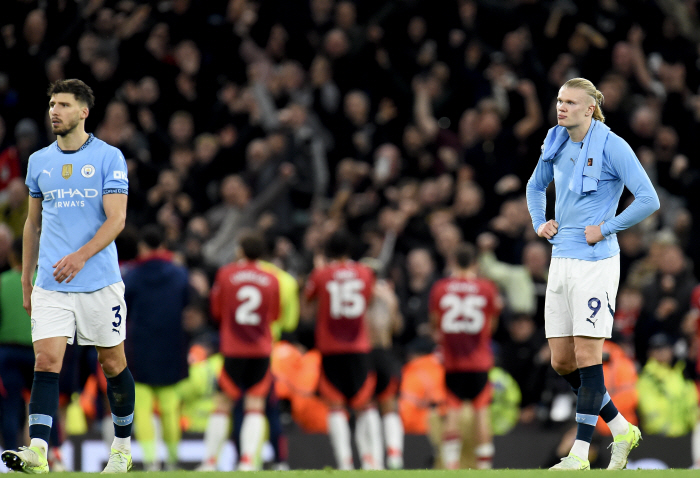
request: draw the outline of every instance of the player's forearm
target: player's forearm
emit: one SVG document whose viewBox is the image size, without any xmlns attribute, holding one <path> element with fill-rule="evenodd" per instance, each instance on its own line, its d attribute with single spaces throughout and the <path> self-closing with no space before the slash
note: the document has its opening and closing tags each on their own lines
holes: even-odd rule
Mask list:
<svg viewBox="0 0 700 478">
<path fill-rule="evenodd" d="M 531 217 L 534 230 L 537 231 L 540 225 L 546 222 L 546 217 L 545 213 L 546 209 L 546 188 L 539 187 L 532 179 L 527 183 L 526 190 L 526 194 L 527 206 Z"/>
<path fill-rule="evenodd" d="M 611 220 L 605 222 L 601 227 L 601 233 L 606 237 L 610 235 L 627 229 L 640 222 L 660 208 L 660 205 L 658 197 L 654 192 L 654 196 L 650 195 L 636 197 L 635 199 L 622 213 Z"/>
<path fill-rule="evenodd" d="M 21 280 L 24 285 L 31 284 L 37 266 L 39 249 L 40 235 L 40 227 L 28 218 L 24 225 L 23 236 L 22 273 Z"/>
<path fill-rule="evenodd" d="M 125 226 L 126 213 L 122 213 L 109 216 L 95 234 L 92 239 L 78 250 L 85 256 L 85 260 L 89 259 L 113 242 Z"/>
</svg>

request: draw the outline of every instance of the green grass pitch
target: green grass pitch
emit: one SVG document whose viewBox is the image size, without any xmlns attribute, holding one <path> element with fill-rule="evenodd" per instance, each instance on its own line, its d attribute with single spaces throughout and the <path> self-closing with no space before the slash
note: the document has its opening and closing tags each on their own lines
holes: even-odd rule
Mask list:
<svg viewBox="0 0 700 478">
<path fill-rule="evenodd" d="M 621 472 L 604 470 L 578 471 L 565 471 L 551 472 L 542 469 L 538 470 L 460 470 L 454 471 L 432 470 L 374 471 L 299 470 L 283 471 L 239 472 L 205 472 L 183 471 L 152 473 L 140 472 L 128 473 L 131 478 L 154 478 L 158 476 L 165 478 L 229 478 L 233 476 L 263 478 L 434 478 L 539 478 L 543 476 L 549 476 L 553 478 L 566 478 L 576 476 L 580 478 L 582 473 L 586 476 L 594 475 L 600 477 L 614 475 L 619 476 L 619 472 L 631 478 L 674 478 L 697 477 L 700 473 L 696 470 L 625 470 Z M 85 473 L 61 473 L 61 477 L 82 477 Z"/>
</svg>

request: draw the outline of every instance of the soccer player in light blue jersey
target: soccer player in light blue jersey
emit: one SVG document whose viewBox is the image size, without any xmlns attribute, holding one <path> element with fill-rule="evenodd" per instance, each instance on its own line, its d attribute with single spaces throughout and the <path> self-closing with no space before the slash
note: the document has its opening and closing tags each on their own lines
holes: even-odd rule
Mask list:
<svg viewBox="0 0 700 478">
<path fill-rule="evenodd" d="M 126 473 L 132 466 L 130 440 L 134 407 L 134 382 L 126 363 L 124 348 L 126 307 L 114 240 L 124 227 L 127 207 L 128 184 L 126 163 L 121 151 L 85 132 L 85 120 L 94 104 L 93 91 L 79 79 L 58 80 L 48 90 L 51 125 L 58 141 L 30 155 L 26 181 L 30 196 L 28 214 L 23 233 L 23 256 L 22 283 L 24 307 L 30 315 L 35 359 L 34 377 L 29 406 L 29 422 L 30 446 L 3 452 L 2 459 L 10 469 L 27 473 L 48 473 L 47 444 L 59 397 L 58 380 L 67 343 L 72 343 L 77 331 L 78 344 L 96 346 L 98 358 L 108 382 L 108 393 L 116 434 L 104 473 Z M 38 265 L 36 284 L 31 283 Z"/>
<path fill-rule="evenodd" d="M 574 78 L 562 85 L 557 98 L 557 125 L 549 130 L 542 148 L 542 154 L 527 185 L 527 201 L 535 232 L 553 245 L 545 302 L 545 329 L 551 351 L 551 362 L 554 369 L 568 381 L 577 396 L 576 419 L 578 424 L 576 439 L 569 455 L 551 469 L 591 469 L 588 457 L 591 439 L 599 415 L 606 421 L 614 437 L 612 456 L 608 469 L 624 469 L 630 450 L 638 446 L 641 436 L 639 429 L 628 422 L 617 410 L 605 388 L 602 364 L 603 341 L 611 336 L 616 297 L 619 280 L 619 247 L 616 234 L 641 221 L 659 208 L 659 200 L 647 175 L 629 145 L 606 126 L 600 106 L 604 97 L 588 79 Z M 545 216 L 546 197 L 545 190 L 553 179 L 556 188 L 555 218 L 547 220 Z M 616 215 L 618 203 L 625 186 L 636 198 L 621 214 Z"/>
</svg>

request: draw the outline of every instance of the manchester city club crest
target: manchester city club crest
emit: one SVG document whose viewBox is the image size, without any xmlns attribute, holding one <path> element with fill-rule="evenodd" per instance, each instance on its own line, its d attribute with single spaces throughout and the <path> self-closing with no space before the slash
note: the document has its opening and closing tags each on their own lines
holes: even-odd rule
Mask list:
<svg viewBox="0 0 700 478">
<path fill-rule="evenodd" d="M 62 168 L 62 177 L 67 180 L 68 179 L 72 176 L 73 169 L 73 165 L 71 164 L 64 164 Z"/>
<path fill-rule="evenodd" d="M 83 177 L 88 178 L 92 177 L 95 173 L 95 167 L 89 164 L 85 165 L 81 168 L 81 173 Z"/>
</svg>

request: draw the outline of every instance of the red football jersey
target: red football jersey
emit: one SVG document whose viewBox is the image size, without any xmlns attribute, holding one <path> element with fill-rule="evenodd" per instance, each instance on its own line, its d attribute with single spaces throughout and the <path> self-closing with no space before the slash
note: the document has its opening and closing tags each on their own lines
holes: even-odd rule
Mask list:
<svg viewBox="0 0 700 478">
<path fill-rule="evenodd" d="M 218 270 L 211 292 L 211 311 L 214 319 L 221 322 L 220 339 L 220 350 L 225 357 L 259 358 L 269 357 L 272 349 L 271 323 L 278 318 L 280 306 L 279 280 L 272 274 L 261 269 L 256 262 L 240 261 L 224 266 Z"/>
<path fill-rule="evenodd" d="M 485 279 L 468 279 L 451 277 L 440 280 L 434 284 L 431 290 L 429 304 L 431 315 L 437 316 L 441 339 L 440 348 L 444 358 L 445 369 L 449 372 L 487 372 L 494 364 L 493 354 L 490 347 L 492 320 L 498 312 L 496 285 Z"/>
<path fill-rule="evenodd" d="M 318 304 L 315 337 L 316 346 L 323 355 L 354 353 L 367 353 L 371 350 L 365 317 L 372 295 L 375 278 L 373 271 L 366 266 L 349 261 L 333 261 L 328 265 L 314 270 L 306 282 L 305 295 L 308 300 L 318 299 Z"/>
</svg>

